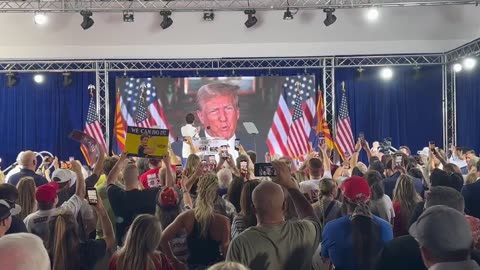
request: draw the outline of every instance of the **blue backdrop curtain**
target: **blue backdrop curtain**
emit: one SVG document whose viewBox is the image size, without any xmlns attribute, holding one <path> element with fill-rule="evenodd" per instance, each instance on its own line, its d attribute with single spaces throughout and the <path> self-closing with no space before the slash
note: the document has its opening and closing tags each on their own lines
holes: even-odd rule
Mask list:
<svg viewBox="0 0 480 270">
<path fill-rule="evenodd" d="M 45 150 L 59 156 L 60 160 L 67 160 L 70 155 L 84 160 L 79 148 L 79 144 L 69 139 L 68 134 L 74 129 L 83 130 L 88 108 L 89 97 L 87 88 L 89 84 L 95 84 L 95 73 L 72 73 L 73 84 L 68 87 L 63 87 L 63 77 L 61 73 L 44 73 L 45 79 L 44 84 L 36 84 L 33 80 L 33 74 L 29 73 L 17 74 L 18 82 L 13 88 L 6 87 L 6 74 L 0 74 L 0 107 L 2 111 L 0 118 L 1 127 L 0 134 L 1 141 L 0 146 L 0 156 L 3 160 L 1 165 L 4 168 L 14 162 L 18 153 L 24 149 L 39 151 Z"/>
<path fill-rule="evenodd" d="M 480 122 L 476 117 L 480 109 L 480 70 L 477 66 L 477 69 L 470 71 L 463 71 L 457 74 L 456 82 L 457 98 L 457 119 L 456 117 L 457 125 L 457 144 L 460 146 L 467 147 L 475 150 L 478 154 L 480 150 Z"/>
<path fill-rule="evenodd" d="M 386 81 L 379 78 L 380 67 L 366 68 L 361 74 L 354 68 L 340 68 L 335 70 L 336 90 L 336 106 L 337 112 L 340 105 L 342 92 L 340 83 L 345 80 L 350 115 L 354 137 L 357 138 L 360 132 L 364 132 L 366 138 L 369 142 L 380 141 L 387 137 L 391 137 L 393 146 L 397 148 L 402 145 L 406 145 L 410 147 L 413 153 L 427 145 L 429 140 L 434 140 L 438 145 L 442 145 L 442 79 L 441 66 L 428 66 L 416 71 L 411 67 L 393 67 L 393 79 Z"/>
</svg>

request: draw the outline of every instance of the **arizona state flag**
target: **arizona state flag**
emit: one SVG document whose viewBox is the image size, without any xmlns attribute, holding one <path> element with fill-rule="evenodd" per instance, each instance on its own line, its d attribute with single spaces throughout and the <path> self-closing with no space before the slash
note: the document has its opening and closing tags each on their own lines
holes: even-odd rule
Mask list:
<svg viewBox="0 0 480 270">
<path fill-rule="evenodd" d="M 328 149 L 334 149 L 334 143 L 325 115 L 324 110 L 323 95 L 320 89 L 318 92 L 318 100 L 316 110 L 310 135 L 310 140 L 312 143 L 313 148 L 318 150 L 319 137 L 323 136 L 325 140 L 325 144 L 330 148 Z"/>
<path fill-rule="evenodd" d="M 121 99 L 120 92 L 121 91 L 117 90 L 116 97 L 115 121 L 115 125 L 114 129 L 116 141 L 119 148 L 122 152 L 125 150 L 125 141 L 126 135 L 125 130 L 124 121 L 121 110 Z"/>
</svg>

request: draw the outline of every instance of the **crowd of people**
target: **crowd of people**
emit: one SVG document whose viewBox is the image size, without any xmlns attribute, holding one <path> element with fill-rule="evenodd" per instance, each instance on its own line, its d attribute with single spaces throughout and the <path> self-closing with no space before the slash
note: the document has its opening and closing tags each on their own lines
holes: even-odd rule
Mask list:
<svg viewBox="0 0 480 270">
<path fill-rule="evenodd" d="M 39 165 L 33 151 L 24 151 L 19 155 L 17 172 L 1 178 L 0 195 L 0 268 L 15 270 L 84 270 L 97 269 L 120 270 L 171 270 L 175 269 L 244 270 L 308 270 L 312 269 L 365 270 L 425 269 L 434 270 L 459 269 L 480 269 L 480 195 L 480 161 L 473 150 L 453 146 L 447 151 L 430 146 L 413 156 L 408 147 L 400 147 L 399 152 L 383 153 L 371 148 L 364 139 L 358 139 L 353 155 L 341 164 L 332 164 L 331 150 L 322 144 L 317 152 L 312 150 L 301 164 L 288 157 L 267 156 L 277 174 L 271 178 L 256 176 L 254 171 L 257 155 L 240 147 L 236 159 L 231 155 L 211 159 L 198 154 L 189 137 L 185 143 L 189 155 L 186 159 L 176 156 L 170 148 L 164 158 L 133 158 L 124 153 L 118 156 L 106 156 L 102 151 L 95 166 L 88 170 L 78 161 L 70 162 L 69 168 L 61 168 L 57 159 L 52 160 L 52 171 L 48 160 Z M 359 162 L 360 151 L 366 151 L 368 162 Z M 92 189 L 99 199 L 90 199 Z M 193 120 L 190 114 L 186 121 L 192 125 Z"/>
</svg>

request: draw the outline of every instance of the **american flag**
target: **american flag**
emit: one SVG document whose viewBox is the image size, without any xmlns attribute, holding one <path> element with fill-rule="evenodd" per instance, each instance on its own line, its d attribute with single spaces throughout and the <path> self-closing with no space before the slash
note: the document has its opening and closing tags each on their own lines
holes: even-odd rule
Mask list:
<svg viewBox="0 0 480 270">
<path fill-rule="evenodd" d="M 266 142 L 271 155 L 290 156 L 293 158 L 298 158 L 298 156 L 308 152 L 308 134 L 310 134 L 316 105 L 315 100 L 315 83 L 314 76 L 308 75 L 297 75 L 299 76 L 286 77 L 283 86 L 283 92 L 279 99 L 279 103 L 274 116 L 271 128 L 270 128 Z M 305 145 L 307 145 L 307 149 L 304 153 Z M 301 128 L 303 125 L 303 133 Z M 299 88 L 297 93 L 297 87 Z"/>
<path fill-rule="evenodd" d="M 103 149 L 106 154 L 106 145 L 102 130 L 96 110 L 96 104 L 93 97 L 93 95 L 91 92 L 91 96 L 87 115 L 87 119 L 85 127 L 84 132 L 93 138 Z M 86 146 L 83 143 L 81 146 L 81 151 L 85 158 L 88 164 L 91 165 L 93 161 L 90 158 L 88 154 L 89 152 Z M 90 90 L 94 89 L 92 84 L 89 88 Z"/>
<path fill-rule="evenodd" d="M 144 84 L 143 84 L 140 86 L 142 90 L 141 91 L 140 99 L 138 103 L 138 107 L 136 113 L 136 122 L 137 126 L 145 128 L 151 128 L 152 126 L 149 120 L 148 113 L 146 109 L 144 92 L 145 92 L 146 85 Z"/>
<path fill-rule="evenodd" d="M 347 101 L 346 94 L 344 87 L 344 83 L 342 83 L 342 96 L 340 108 L 336 126 L 336 134 L 335 141 L 338 148 L 338 152 L 343 160 L 348 159 L 352 154 L 354 150 L 354 145 L 353 136 L 349 114 Z"/>
<path fill-rule="evenodd" d="M 124 120 L 121 111 L 121 103 L 122 103 L 120 94 L 120 90 L 118 88 L 116 96 L 115 121 L 115 126 L 114 128 L 116 141 L 119 148 L 123 153 L 125 146 L 126 132 L 124 124 Z"/>
<path fill-rule="evenodd" d="M 121 96 L 120 103 L 122 115 L 125 122 L 125 126 L 133 126 L 150 127 L 164 129 L 170 129 L 170 126 L 165 116 L 161 100 L 157 93 L 157 89 L 153 84 L 152 78 L 129 78 L 125 80 L 123 87 L 120 85 Z M 174 136 L 170 130 L 169 135 L 169 141 L 174 142 Z M 142 83 L 144 85 L 143 102 L 141 98 L 142 92 Z"/>
</svg>

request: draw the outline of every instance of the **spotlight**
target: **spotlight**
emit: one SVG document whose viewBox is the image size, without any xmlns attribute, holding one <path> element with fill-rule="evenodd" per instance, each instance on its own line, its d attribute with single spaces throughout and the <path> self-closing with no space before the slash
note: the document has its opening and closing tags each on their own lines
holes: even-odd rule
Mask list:
<svg viewBox="0 0 480 270">
<path fill-rule="evenodd" d="M 470 70 L 474 68 L 476 64 L 476 59 L 472 58 L 466 58 L 463 62 L 463 66 L 465 69 L 466 70 Z"/>
<path fill-rule="evenodd" d="M 173 19 L 169 17 L 172 14 L 171 11 L 167 10 L 162 10 L 164 11 L 160 11 L 160 14 L 163 18 L 162 23 L 161 21 L 160 26 L 163 28 L 161 29 L 166 29 L 172 25 L 173 23 Z"/>
<path fill-rule="evenodd" d="M 123 11 L 123 21 L 126 22 L 134 22 L 134 13 L 135 12 L 131 11 L 125 10 L 127 11 Z"/>
<path fill-rule="evenodd" d="M 393 77 L 393 73 L 392 69 L 388 67 L 385 67 L 381 69 L 380 73 L 380 77 L 384 80 L 389 80 Z"/>
<path fill-rule="evenodd" d="M 376 7 L 372 7 L 367 10 L 366 17 L 368 21 L 375 21 L 377 20 L 379 16 L 379 12 L 377 8 Z"/>
<path fill-rule="evenodd" d="M 204 19 L 206 21 L 213 21 L 215 16 L 213 10 L 204 10 L 203 20 Z"/>
<path fill-rule="evenodd" d="M 70 86 L 73 82 L 72 75 L 70 72 L 64 72 L 63 74 L 62 72 L 63 78 L 63 86 L 66 87 Z"/>
<path fill-rule="evenodd" d="M 249 10 L 245 10 L 244 12 L 248 17 L 247 21 L 245 22 L 245 26 L 248 28 L 250 28 L 256 24 L 258 20 L 257 19 L 254 14 L 256 13 L 256 11 L 255 9 L 251 9 Z"/>
<path fill-rule="evenodd" d="M 83 18 L 83 20 L 81 24 L 81 26 L 85 31 L 94 25 L 94 20 L 90 17 L 92 16 L 92 12 L 87 10 L 83 11 L 81 11 L 80 14 Z"/>
<path fill-rule="evenodd" d="M 35 74 L 33 78 L 33 80 L 36 82 L 34 83 L 41 84 L 45 81 L 43 80 L 45 80 L 44 75 L 40 74 Z"/>
<path fill-rule="evenodd" d="M 39 25 L 43 25 L 47 23 L 48 22 L 48 18 L 46 14 L 44 14 L 46 13 L 36 12 L 34 16 L 34 20 L 35 24 Z"/>
<path fill-rule="evenodd" d="M 294 16 L 292 15 L 294 15 L 290 10 L 288 7 L 287 9 L 284 13 L 283 18 L 285 20 L 293 20 L 294 18 Z"/>
<path fill-rule="evenodd" d="M 452 67 L 453 71 L 457 73 L 458 72 L 462 71 L 463 68 L 461 64 L 459 63 L 455 63 Z"/>
<path fill-rule="evenodd" d="M 6 74 L 7 78 L 7 86 L 10 88 L 16 85 L 16 84 L 18 80 L 15 73 L 8 73 Z"/>
<path fill-rule="evenodd" d="M 335 12 L 335 9 L 331 8 L 326 8 L 323 10 L 326 14 L 326 19 L 324 21 L 325 26 L 327 26 L 327 27 L 333 24 L 337 19 L 337 17 L 332 13 Z"/>
</svg>

